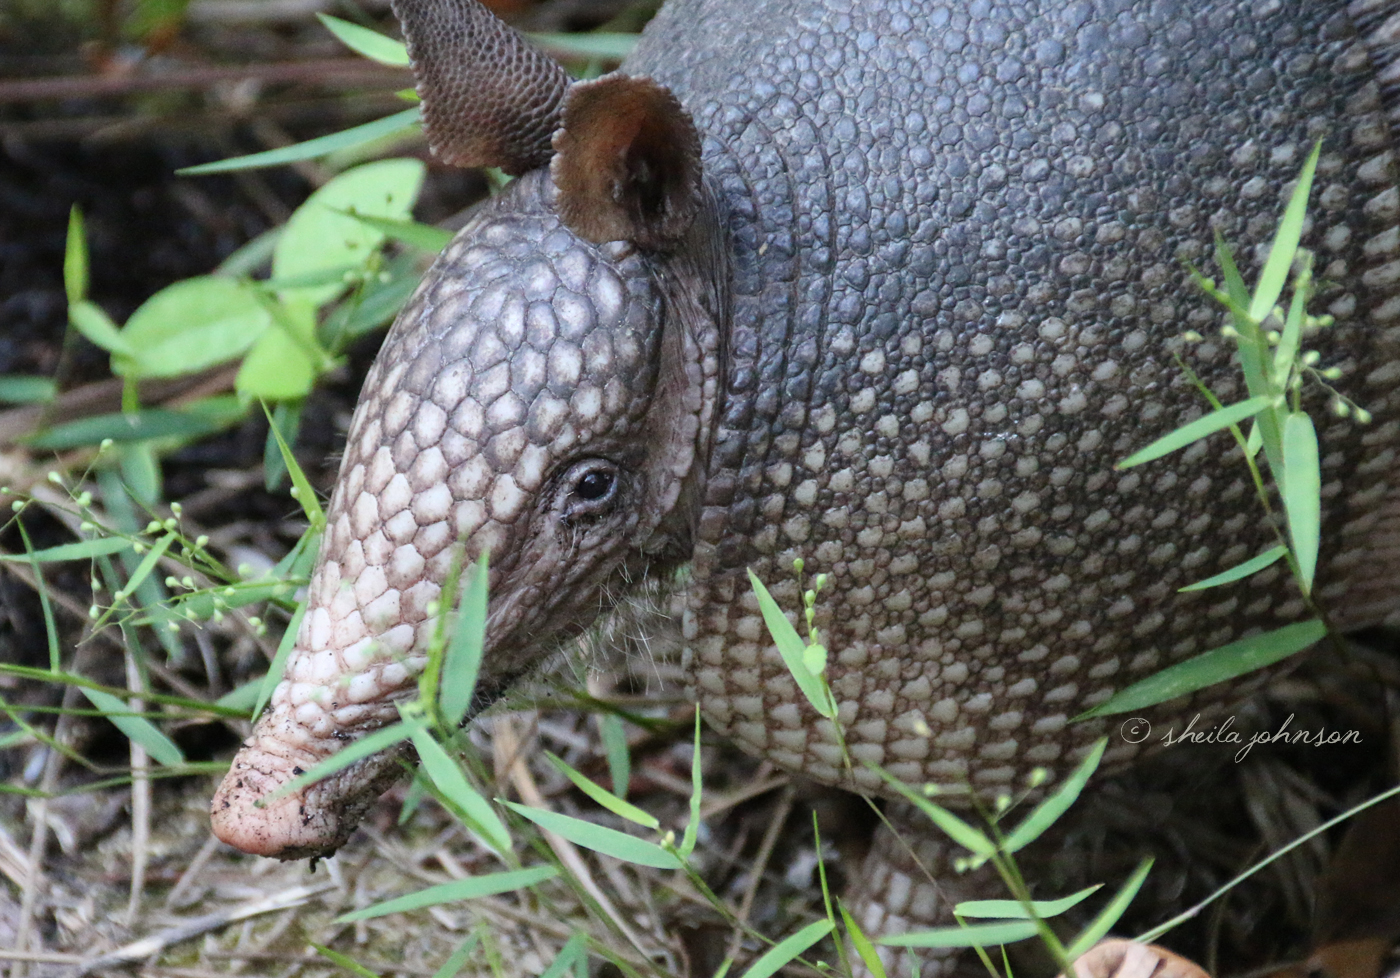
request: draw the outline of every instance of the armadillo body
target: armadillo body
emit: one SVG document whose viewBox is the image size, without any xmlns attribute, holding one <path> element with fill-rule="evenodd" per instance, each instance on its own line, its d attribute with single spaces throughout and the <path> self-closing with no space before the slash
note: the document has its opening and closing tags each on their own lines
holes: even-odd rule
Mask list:
<svg viewBox="0 0 1400 978">
<path fill-rule="evenodd" d="M 1343 418 L 1321 424 L 1325 545 L 1317 594 L 1344 628 L 1400 615 L 1400 206 L 1392 147 L 1389 1 L 959 3 L 671 0 L 624 69 L 665 86 L 695 119 L 702 171 L 689 230 L 593 245 L 559 166 L 529 174 L 482 212 L 442 256 L 388 337 L 355 416 L 296 658 L 214 805 L 219 833 L 247 850 L 292 857 L 336 847 L 391 768 L 372 761 L 286 802 L 255 810 L 251 803 L 303 767 L 393 715 L 392 698 L 409 694 L 454 542 L 491 550 L 493 604 L 483 682 L 489 695 L 590 619 L 627 583 L 687 566 L 683 628 L 688 669 L 707 719 L 751 750 L 823 780 L 877 789 L 874 775 L 844 769 L 832 729 L 813 715 L 768 639 L 744 572 L 751 567 L 790 611 L 801 606 L 792 560 L 829 577 L 817 609 L 849 751 L 906 779 L 1000 791 L 1042 764 L 1060 770 L 1106 728 L 1068 719 L 1160 667 L 1306 613 L 1280 566 L 1228 589 L 1178 595 L 1177 588 L 1230 567 L 1274 544 L 1243 463 L 1224 435 L 1144 469 L 1117 473 L 1113 463 L 1205 408 L 1171 356 L 1179 351 L 1226 403 L 1245 396 L 1216 308 L 1190 281 L 1186 263 L 1208 265 L 1213 232 L 1236 245 L 1249 277 L 1313 141 L 1324 140 L 1307 237 L 1326 288 L 1314 304 L 1338 323 L 1311 341 L 1344 375 L 1335 385 L 1375 415 L 1369 428 Z M 1139 748 L 1117 740 L 1110 756 L 1123 761 Z"/>
</svg>

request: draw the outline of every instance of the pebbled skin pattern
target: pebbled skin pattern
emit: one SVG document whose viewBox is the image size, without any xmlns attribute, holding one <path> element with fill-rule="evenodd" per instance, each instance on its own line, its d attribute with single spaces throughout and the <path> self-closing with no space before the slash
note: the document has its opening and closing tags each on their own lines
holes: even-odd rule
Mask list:
<svg viewBox="0 0 1400 978">
<path fill-rule="evenodd" d="M 1134 472 L 1114 472 L 1114 462 L 1203 410 L 1170 354 L 1180 351 L 1226 402 L 1244 398 L 1214 307 L 1189 280 L 1184 262 L 1208 265 L 1213 230 L 1232 242 L 1250 279 L 1312 141 L 1324 138 L 1307 243 L 1329 288 L 1313 304 L 1338 320 L 1315 344 L 1375 422 L 1322 421 L 1324 540 L 1317 592 L 1342 628 L 1396 621 L 1400 614 L 1400 220 L 1388 88 L 1376 80 L 1393 56 L 1376 28 L 1396 4 L 1324 1 L 961 3 L 671 0 L 625 68 L 668 85 L 695 119 L 724 255 L 705 262 L 724 285 L 698 300 L 718 330 L 674 330 L 680 299 L 666 261 L 619 244 L 588 246 L 559 226 L 543 173 L 519 181 L 451 244 L 392 331 L 357 409 L 308 614 L 286 679 L 215 801 L 216 830 L 246 849 L 288 857 L 335 849 L 386 772 L 383 760 L 265 810 L 250 807 L 290 763 L 305 765 L 394 714 L 384 698 L 410 695 L 429 616 L 457 535 L 493 554 L 486 696 L 604 610 L 629 583 L 690 561 L 683 624 L 686 663 L 707 718 L 750 750 L 824 780 L 848 784 L 831 730 L 812 715 L 768 640 L 743 572 L 751 566 L 789 610 L 800 606 L 792 559 L 831 576 L 817 614 L 850 751 L 905 778 L 999 792 L 1041 765 L 1062 773 L 1108 725 L 1067 720 L 1158 667 L 1305 614 L 1278 567 L 1229 588 L 1179 596 L 1175 591 L 1273 545 L 1244 466 L 1225 435 Z M 581 530 L 538 536 L 581 456 L 612 453 L 648 487 L 615 541 L 598 543 Z M 1161 715 L 1186 721 L 1198 707 L 1243 693 L 1239 685 L 1168 705 Z M 569 330 L 585 333 L 568 364 L 554 362 Z M 1140 747 L 1115 736 L 1108 760 L 1126 762 Z M 659 383 L 670 357 L 684 363 L 684 382 Z M 689 342 L 679 354 L 657 332 Z"/>
</svg>

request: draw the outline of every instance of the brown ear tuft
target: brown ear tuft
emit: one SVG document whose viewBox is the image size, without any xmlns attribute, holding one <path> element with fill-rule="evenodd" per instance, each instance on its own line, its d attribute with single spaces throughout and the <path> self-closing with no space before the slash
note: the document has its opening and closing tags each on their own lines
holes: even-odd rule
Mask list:
<svg viewBox="0 0 1400 978">
<path fill-rule="evenodd" d="M 695 219 L 700 200 L 700 144 L 692 119 L 668 89 L 649 79 L 613 74 L 592 81 L 576 83 L 566 97 L 562 127 L 554 136 L 555 157 L 551 164 L 561 218 L 577 235 L 595 242 L 626 240 L 645 248 L 663 249 L 676 245 Z"/>
<path fill-rule="evenodd" d="M 392 0 L 392 8 L 402 24 L 421 100 L 424 126 L 432 153 L 446 163 L 461 166 L 496 166 L 516 176 L 550 162 L 550 138 L 559 124 L 564 96 L 570 82 L 566 71 L 474 0 Z"/>
</svg>

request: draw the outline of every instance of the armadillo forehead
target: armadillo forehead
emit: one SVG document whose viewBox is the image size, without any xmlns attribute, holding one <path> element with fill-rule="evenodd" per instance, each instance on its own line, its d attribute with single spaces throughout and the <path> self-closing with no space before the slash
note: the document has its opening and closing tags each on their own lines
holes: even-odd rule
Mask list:
<svg viewBox="0 0 1400 978">
<path fill-rule="evenodd" d="M 338 748 L 343 739 L 394 719 L 394 700 L 412 693 L 433 627 L 432 611 L 461 541 L 468 561 L 487 549 L 493 554 L 492 589 L 501 597 L 487 634 L 493 644 L 507 631 L 530 633 L 533 617 L 545 618 L 559 600 L 557 582 L 526 574 L 518 587 L 509 583 L 541 491 L 560 467 L 581 454 L 612 452 L 646 411 L 654 384 L 659 306 L 644 259 L 622 244 L 596 248 L 563 229 L 548 207 L 549 184 L 537 175 L 526 178 L 466 227 L 441 256 L 392 330 L 361 394 L 328 517 L 327 537 L 311 580 L 308 610 L 286 669 L 264 716 L 214 802 L 214 826 L 222 837 L 260 854 L 297 856 L 338 846 L 362 807 L 392 774 L 381 761 L 349 769 L 336 783 L 312 790 L 334 802 L 330 809 L 296 795 L 266 810 L 251 807 L 266 793 Z M 515 649 L 500 671 L 485 662 L 482 679 L 490 685 L 494 672 L 518 673 L 532 649 Z"/>
</svg>

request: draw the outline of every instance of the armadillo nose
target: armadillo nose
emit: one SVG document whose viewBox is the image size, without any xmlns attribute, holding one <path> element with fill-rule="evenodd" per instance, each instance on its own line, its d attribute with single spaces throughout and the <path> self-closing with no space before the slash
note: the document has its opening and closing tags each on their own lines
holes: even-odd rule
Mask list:
<svg viewBox="0 0 1400 978">
<path fill-rule="evenodd" d="M 269 801 L 268 797 L 301 772 L 301 768 L 286 758 L 249 746 L 240 751 L 214 798 L 211 807 L 211 828 L 220 840 L 246 853 L 282 859 L 293 859 L 332 853 L 343 841 L 343 832 L 335 810 L 307 803 L 306 793 L 316 789 L 309 786 Z"/>
</svg>

